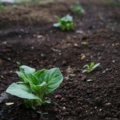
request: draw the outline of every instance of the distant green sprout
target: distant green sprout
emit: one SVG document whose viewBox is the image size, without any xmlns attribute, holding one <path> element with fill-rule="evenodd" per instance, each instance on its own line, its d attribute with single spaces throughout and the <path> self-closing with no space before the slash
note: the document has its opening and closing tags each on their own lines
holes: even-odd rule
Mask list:
<svg viewBox="0 0 120 120">
<path fill-rule="evenodd" d="M 19 67 L 20 65 L 22 64 L 18 61 L 16 62 Z"/>
<path fill-rule="evenodd" d="M 81 43 L 84 45 L 87 45 L 89 43 L 85 41 Z"/>
<path fill-rule="evenodd" d="M 14 83 L 13 83 L 7 88 L 6 92 L 10 94 L 24 99 L 25 106 L 28 108 L 31 108 L 36 109 L 37 106 L 40 106 L 44 104 L 52 102 L 48 99 L 49 100 L 44 99 L 44 95 L 51 93 L 57 88 L 58 88 L 62 81 L 63 81 L 63 77 L 59 69 L 60 68 L 53 68 L 49 70 L 44 69 L 36 71 L 35 69 L 28 66 L 23 65 L 21 66 L 20 67 L 20 71 L 17 72 L 18 75 L 21 80 L 21 81 Z"/>
<path fill-rule="evenodd" d="M 82 72 L 83 73 L 88 72 L 86 73 L 90 73 L 91 72 L 99 66 L 100 66 L 100 63 L 94 64 L 96 63 L 92 62 L 89 64 L 91 65 L 87 64 L 82 67 L 85 68 Z"/>
<path fill-rule="evenodd" d="M 105 25 L 107 26 L 105 27 L 114 31 L 115 29 L 116 23 L 112 24 Z"/>
<path fill-rule="evenodd" d="M 4 76 L 2 75 L 0 75 L 1 78 L 4 78 Z"/>
<path fill-rule="evenodd" d="M 119 1 L 115 3 L 117 4 L 116 5 L 120 7 L 120 1 Z"/>
<path fill-rule="evenodd" d="M 4 5 L 0 5 L 0 9 L 2 10 L 6 8 L 5 7 Z"/>
<path fill-rule="evenodd" d="M 71 9 L 80 14 L 85 12 L 82 6 L 81 5 L 77 5 L 75 6 L 71 6 Z"/>
<path fill-rule="evenodd" d="M 70 30 L 74 28 L 73 17 L 69 15 L 64 16 L 66 17 L 61 18 L 57 17 L 58 23 L 54 23 L 53 26 L 59 28 L 64 31 L 65 30 Z"/>
<path fill-rule="evenodd" d="M 8 43 L 5 41 L 1 43 L 4 44 L 4 45 Z"/>
<path fill-rule="evenodd" d="M 120 6 L 120 0 L 115 0 L 117 1 L 113 0 L 108 0 L 112 3 L 114 3 L 118 6 Z"/>
</svg>

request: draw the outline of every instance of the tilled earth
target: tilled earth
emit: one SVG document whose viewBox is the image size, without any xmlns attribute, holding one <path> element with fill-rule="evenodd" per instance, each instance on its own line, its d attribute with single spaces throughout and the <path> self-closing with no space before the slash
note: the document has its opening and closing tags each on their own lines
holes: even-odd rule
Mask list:
<svg viewBox="0 0 120 120">
<path fill-rule="evenodd" d="M 106 1 L 89 0 L 91 1 L 83 0 L 77 2 L 77 3 L 73 0 L 67 2 L 61 0 L 53 2 L 43 4 L 25 3 L 13 5 L 5 4 L 6 8 L 5 10 L 0 10 L 0 95 L 0 120 L 69 120 L 120 120 L 120 7 L 116 6 L 116 5 Z M 59 67 L 64 77 L 64 79 L 60 87 L 51 94 L 44 97 L 50 98 L 52 102 L 43 106 L 37 108 L 37 112 L 31 109 L 25 108 L 24 104 L 22 99 L 6 94 L 5 91 L 10 84 L 19 80 L 18 75 L 17 77 L 16 72 L 19 68 L 17 62 L 21 62 L 21 65 L 27 65 L 36 68 L 37 70 L 45 68 L 48 69 L 55 67 Z M 72 15 L 74 19 L 75 29 L 68 31 L 61 31 L 58 29 L 53 28 L 52 24 L 56 22 L 55 15 L 62 17 L 68 14 Z M 91 62 L 100 63 L 100 66 L 91 73 L 82 73 L 84 65 Z M 70 9 L 70 5 L 81 4 L 86 12 L 82 14 L 79 14 Z M 7 102 L 12 102 L 15 104 L 8 106 L 5 104 Z"/>
</svg>

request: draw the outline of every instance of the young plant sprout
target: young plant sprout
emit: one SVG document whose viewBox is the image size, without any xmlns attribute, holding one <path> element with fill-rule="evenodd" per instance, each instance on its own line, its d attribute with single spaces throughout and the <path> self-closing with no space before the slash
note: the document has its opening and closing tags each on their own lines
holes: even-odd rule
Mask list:
<svg viewBox="0 0 120 120">
<path fill-rule="evenodd" d="M 78 6 L 71 6 L 71 9 L 76 12 L 80 14 L 85 12 L 82 6 L 80 5 L 76 5 Z"/>
<path fill-rule="evenodd" d="M 59 28 L 64 31 L 65 30 L 69 30 L 74 28 L 73 20 L 72 16 L 68 15 L 64 16 L 66 17 L 61 18 L 57 17 L 58 23 L 54 23 L 53 26 Z"/>
<path fill-rule="evenodd" d="M 81 43 L 84 45 L 87 45 L 89 43 L 85 41 Z"/>
<path fill-rule="evenodd" d="M 19 67 L 21 64 L 18 60 L 16 63 Z"/>
<path fill-rule="evenodd" d="M 85 68 L 82 72 L 83 73 L 88 72 L 86 73 L 90 73 L 91 72 L 99 66 L 100 66 L 100 63 L 94 64 L 96 63 L 92 62 L 89 64 L 91 65 L 87 64 L 82 67 Z"/>
<path fill-rule="evenodd" d="M 50 100 L 44 100 L 44 95 L 51 93 L 57 88 L 58 88 L 62 81 L 63 81 L 63 77 L 59 69 L 60 68 L 53 68 L 49 70 L 44 69 L 36 71 L 35 69 L 28 66 L 23 65 L 21 66 L 20 67 L 20 71 L 17 72 L 17 74 L 21 80 L 20 82 L 13 83 L 7 88 L 6 92 L 10 94 L 24 99 L 24 102 L 27 108 L 31 108 L 36 109 L 36 107 L 46 103 L 50 103 Z"/>
<path fill-rule="evenodd" d="M 5 8 L 5 6 L 3 4 L 2 6 L 0 2 L 0 10 L 6 9 Z"/>
</svg>

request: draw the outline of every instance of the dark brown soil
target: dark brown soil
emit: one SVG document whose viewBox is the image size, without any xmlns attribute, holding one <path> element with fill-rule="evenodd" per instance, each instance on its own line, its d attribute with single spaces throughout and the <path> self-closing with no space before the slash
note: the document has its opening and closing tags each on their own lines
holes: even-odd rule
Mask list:
<svg viewBox="0 0 120 120">
<path fill-rule="evenodd" d="M 70 0 L 68 3 L 63 1 L 52 2 L 45 4 L 34 4 L 32 3 L 12 5 L 5 4 L 7 8 L 4 10 L 0 10 L 0 94 L 1 92 L 0 101 L 0 120 L 120 120 L 120 7 L 116 6 L 116 5 L 106 1 L 89 0 L 91 1 L 83 0 L 76 2 L 82 5 L 85 10 L 85 14 L 79 14 L 75 12 L 70 9 L 70 5 L 76 4 L 74 0 Z M 41 114 L 31 109 L 25 108 L 24 104 L 22 99 L 12 96 L 8 96 L 4 93 L 7 87 L 13 82 L 19 81 L 19 79 L 15 72 L 19 69 L 18 65 L 15 63 L 18 61 L 23 65 L 27 65 L 33 67 L 37 69 L 59 67 L 64 76 L 64 80 L 59 88 L 53 93 L 47 96 L 52 100 L 51 104 L 47 104 L 38 108 Z M 61 17 L 67 14 L 72 15 L 75 21 L 75 26 L 74 30 L 66 31 L 61 31 L 58 29 L 53 28 L 52 24 L 56 22 L 56 18 L 53 16 L 57 15 Z M 100 67 L 99 67 L 90 73 L 82 73 L 83 67 L 85 64 L 89 64 L 92 61 L 96 63 L 100 63 Z M 6 102 L 14 102 L 14 104 L 10 106 L 5 105 Z M 83 42 L 87 42 L 87 45 L 82 44 Z M 92 82 L 87 80 L 92 79 Z M 5 94 L 5 97 L 2 95 Z"/>
</svg>

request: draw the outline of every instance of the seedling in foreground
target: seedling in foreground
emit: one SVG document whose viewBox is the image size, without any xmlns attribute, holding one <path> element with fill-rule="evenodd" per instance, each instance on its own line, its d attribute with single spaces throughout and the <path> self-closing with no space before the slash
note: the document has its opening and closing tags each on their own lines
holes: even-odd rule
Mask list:
<svg viewBox="0 0 120 120">
<path fill-rule="evenodd" d="M 89 64 L 91 65 L 87 64 L 82 67 L 85 68 L 82 72 L 83 73 L 87 72 L 88 73 L 92 72 L 93 70 L 97 68 L 100 64 L 101 63 L 94 64 L 96 63 L 92 62 Z"/>
<path fill-rule="evenodd" d="M 20 82 L 13 83 L 7 88 L 6 92 L 10 94 L 24 99 L 24 102 L 27 108 L 31 108 L 35 109 L 36 107 L 46 103 L 50 103 L 50 100 L 44 100 L 44 95 L 51 93 L 57 88 L 58 88 L 60 84 L 63 80 L 63 77 L 59 69 L 60 68 L 53 68 L 49 70 L 44 69 L 36 71 L 35 69 L 24 65 L 22 66 L 20 66 L 20 71 L 17 72 L 17 74 L 21 80 Z"/>
<path fill-rule="evenodd" d="M 66 17 L 61 18 L 57 17 L 58 23 L 54 23 L 53 26 L 61 29 L 62 30 L 69 30 L 74 28 L 73 20 L 72 16 L 68 15 L 64 16 Z"/>
<path fill-rule="evenodd" d="M 76 5 L 78 6 L 71 6 L 71 9 L 80 14 L 85 12 L 82 6 L 80 5 Z"/>
</svg>

